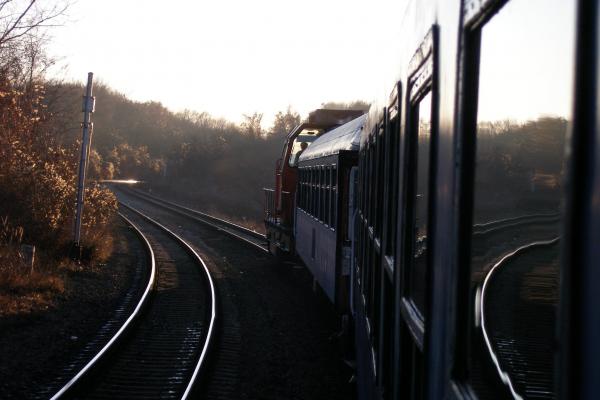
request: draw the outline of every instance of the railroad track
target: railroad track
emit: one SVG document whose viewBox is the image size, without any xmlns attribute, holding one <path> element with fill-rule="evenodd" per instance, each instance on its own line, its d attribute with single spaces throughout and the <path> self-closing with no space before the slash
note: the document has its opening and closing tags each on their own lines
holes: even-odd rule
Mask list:
<svg viewBox="0 0 600 400">
<path fill-rule="evenodd" d="M 136 190 L 127 188 L 123 189 L 120 190 L 130 195 L 181 215 L 185 216 L 198 222 L 223 232 L 228 235 L 234 238 L 242 241 L 263 251 L 268 253 L 268 246 L 266 236 L 260 233 L 234 223 L 170 201 Z"/>
<path fill-rule="evenodd" d="M 472 225 L 472 235 L 474 241 L 485 241 L 493 236 L 508 233 L 512 229 L 524 228 L 528 229 L 532 227 L 538 228 L 552 226 L 560 221 L 560 213 L 548 213 L 546 214 L 530 214 L 501 219 L 489 221 Z M 415 258 L 421 256 L 427 248 L 427 236 L 422 236 L 417 239 L 416 243 Z"/>
<path fill-rule="evenodd" d="M 531 214 L 495 220 L 473 225 L 473 236 L 480 236 L 498 232 L 507 229 L 530 225 L 531 224 L 541 225 L 557 223 L 560 218 L 560 213 L 550 213 L 546 214 Z"/>
<path fill-rule="evenodd" d="M 216 316 L 216 297 L 214 283 L 204 262 L 190 245 L 170 230 L 133 208 L 121 203 L 138 222 L 140 228 L 135 228 L 145 244 L 151 261 L 152 271 L 142 298 L 126 322 L 94 358 L 54 395 L 51 399 L 76 398 L 112 399 L 159 398 L 188 399 L 194 390 L 205 368 L 208 353 L 213 341 Z"/>
<path fill-rule="evenodd" d="M 479 298 L 480 322 L 484 340 L 491 359 L 501 380 L 508 387 L 514 399 L 532 398 L 539 399 L 555 399 L 553 375 L 554 338 L 556 315 L 556 303 L 558 299 L 558 238 L 549 240 L 530 243 L 504 255 L 500 260 L 496 262 L 486 275 Z"/>
</svg>

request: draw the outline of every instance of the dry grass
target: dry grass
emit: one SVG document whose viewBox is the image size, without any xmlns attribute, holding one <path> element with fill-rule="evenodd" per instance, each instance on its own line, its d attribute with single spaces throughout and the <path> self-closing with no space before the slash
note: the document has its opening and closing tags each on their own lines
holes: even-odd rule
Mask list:
<svg viewBox="0 0 600 400">
<path fill-rule="evenodd" d="M 37 269 L 32 271 L 30 267 L 26 266 L 15 249 L 8 246 L 0 246 L 0 316 L 21 314 L 48 308 L 53 305 L 55 295 L 64 293 L 64 277 L 54 268 Z"/>
<path fill-rule="evenodd" d="M 94 263 L 104 263 L 113 253 L 114 242 L 112 229 L 108 225 L 100 229 L 93 232 L 91 230 L 84 233 L 84 245 L 89 253 L 89 256 L 85 258 Z"/>
</svg>

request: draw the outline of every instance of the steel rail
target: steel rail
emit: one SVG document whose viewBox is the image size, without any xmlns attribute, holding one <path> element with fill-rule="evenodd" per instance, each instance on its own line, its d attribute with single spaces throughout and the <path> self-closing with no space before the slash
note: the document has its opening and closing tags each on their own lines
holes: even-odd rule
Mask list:
<svg viewBox="0 0 600 400">
<path fill-rule="evenodd" d="M 508 228 L 516 227 L 534 222 L 546 224 L 557 222 L 560 218 L 560 214 L 529 214 L 531 215 L 526 215 L 490 221 L 485 223 L 475 224 L 472 227 L 472 236 L 484 236 L 502 231 Z M 413 258 L 417 258 L 423 254 L 427 248 L 427 236 L 425 235 L 417 239 L 416 244 L 417 249 Z"/>
<path fill-rule="evenodd" d="M 207 221 L 202 217 L 198 217 L 194 215 L 190 215 L 190 213 L 196 214 L 197 213 L 203 216 L 208 215 L 198 211 L 190 209 L 186 207 L 177 205 L 172 206 L 173 203 L 155 198 L 142 194 L 137 193 L 134 191 L 128 191 L 128 193 L 141 199 L 176 213 L 200 223 L 207 225 L 224 233 L 238 240 L 241 240 L 266 253 L 269 252 L 267 247 L 238 234 L 233 231 L 239 228 L 245 233 L 250 232 L 253 237 L 266 240 L 265 236 L 249 229 L 212 216 L 209 217 L 214 221 L 220 221 L 217 223 Z M 226 228 L 218 224 L 222 222 L 226 222 Z"/>
<path fill-rule="evenodd" d="M 199 358 L 189 382 L 181 398 L 183 400 L 187 400 L 190 395 L 198 377 L 201 369 L 205 366 L 205 362 L 210 348 L 213 342 L 213 337 L 215 329 L 217 313 L 216 304 L 216 292 L 214 283 L 212 277 L 208 268 L 204 261 L 194 249 L 194 248 L 178 235 L 163 225 L 136 209 L 130 205 L 120 201 L 119 203 L 140 216 L 152 224 L 158 227 L 174 239 L 180 244 L 195 258 L 199 261 L 202 266 L 209 284 L 211 301 L 211 306 L 209 327 L 207 332 L 205 341 L 200 354 Z"/>
<path fill-rule="evenodd" d="M 220 223 L 237 230 L 241 231 L 249 235 L 259 239 L 266 239 L 266 235 L 260 233 L 248 228 L 243 226 L 221 218 L 217 217 L 211 215 L 188 207 L 145 192 L 135 189 L 129 189 L 129 191 L 135 194 L 140 196 L 144 196 L 162 203 L 168 204 L 172 206 L 189 212 L 194 214 L 208 219 L 215 222 Z"/>
<path fill-rule="evenodd" d="M 522 225 L 531 222 L 538 222 L 549 223 L 558 221 L 560 217 L 560 213 L 555 213 L 553 214 L 534 214 L 524 215 L 502 219 L 489 221 L 484 223 L 475 224 L 472 226 L 473 230 L 473 235 L 483 235 L 507 228 Z"/>
<path fill-rule="evenodd" d="M 479 306 L 481 327 L 485 343 L 489 354 L 502 382 L 508 387 L 514 399 L 519 400 L 524 399 L 521 395 L 517 393 L 509 373 L 504 370 L 500 364 L 499 358 L 492 345 L 491 339 L 486 327 L 485 304 L 487 291 L 490 281 L 497 270 L 505 265 L 509 261 L 518 256 L 522 253 L 533 248 L 549 246 L 556 244 L 561 238 L 557 237 L 551 240 L 534 242 L 522 246 L 511 252 L 506 254 L 498 261 L 497 261 L 486 275 L 481 289 L 481 293 L 478 306 Z"/>
<path fill-rule="evenodd" d="M 134 321 L 140 317 L 141 311 L 148 302 L 156 280 L 156 262 L 153 250 L 147 238 L 134 223 L 121 213 L 118 215 L 125 220 L 134 230 L 138 236 L 142 241 L 150 259 L 150 276 L 144 292 L 134 310 L 121 327 L 98 353 L 66 384 L 55 394 L 51 398 L 51 400 L 56 400 L 69 393 L 106 355 L 131 327 Z"/>
</svg>

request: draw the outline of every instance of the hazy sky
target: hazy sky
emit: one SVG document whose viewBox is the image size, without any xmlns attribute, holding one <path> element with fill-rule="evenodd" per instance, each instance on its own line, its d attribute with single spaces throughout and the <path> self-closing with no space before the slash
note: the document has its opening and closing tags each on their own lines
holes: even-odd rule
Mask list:
<svg viewBox="0 0 600 400">
<path fill-rule="evenodd" d="M 559 0 L 511 0 L 483 29 L 480 68 L 480 80 L 479 119 L 485 121 L 497 119 L 528 120 L 544 115 L 569 117 L 571 111 L 572 71 L 574 56 L 574 36 L 575 10 L 573 1 Z"/>
<path fill-rule="evenodd" d="M 384 41 L 373 41 L 366 32 L 376 29 L 383 23 L 381 10 L 384 2 L 391 15 L 398 15 L 401 1 L 395 0 L 358 1 L 354 0 L 248 1 L 221 0 L 209 1 L 106 0 L 102 1 L 80 0 L 72 5 L 67 24 L 52 31 L 51 54 L 62 58 L 60 65 L 67 66 L 66 71 L 53 71 L 58 77 L 84 82 L 88 71 L 93 71 L 96 78 L 136 100 L 157 100 L 173 110 L 193 109 L 240 122 L 243 113 L 264 112 L 268 124 L 273 113 L 291 106 L 304 115 L 326 101 L 372 100 L 373 60 L 364 54 L 383 53 Z"/>
<path fill-rule="evenodd" d="M 84 82 L 88 71 L 93 71 L 96 78 L 135 100 L 157 100 L 176 112 L 185 109 L 203 111 L 240 123 L 243 113 L 264 112 L 263 124 L 269 127 L 274 113 L 290 106 L 304 116 L 323 102 L 332 101 L 372 100 L 378 91 L 387 95 L 394 82 L 383 82 L 380 77 L 389 73 L 398 55 L 384 49 L 395 48 L 402 35 L 400 22 L 407 0 L 255 0 L 251 1 L 237 0 L 144 0 L 77 0 L 72 4 L 65 26 L 52 29 L 51 54 L 62 59 L 59 66 L 66 66 L 66 70 L 56 69 L 53 73 L 58 77 Z M 480 119 L 530 119 L 543 114 L 568 115 L 570 91 L 569 71 L 572 64 L 571 31 L 564 22 L 574 22 L 572 2 L 561 0 L 512 0 L 484 30 L 484 46 L 482 60 Z"/>
</svg>

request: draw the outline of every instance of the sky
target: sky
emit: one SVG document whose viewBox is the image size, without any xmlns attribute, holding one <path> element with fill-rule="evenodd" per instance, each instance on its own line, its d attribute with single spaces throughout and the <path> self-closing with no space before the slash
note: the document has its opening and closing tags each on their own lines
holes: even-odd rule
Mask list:
<svg viewBox="0 0 600 400">
<path fill-rule="evenodd" d="M 88 72 L 94 72 L 96 79 L 137 101 L 159 101 L 173 111 L 191 110 L 208 113 L 238 123 L 243 120 L 243 114 L 264 113 L 263 125 L 268 128 L 275 113 L 290 106 L 304 117 L 323 102 L 363 100 L 370 101 L 383 90 L 388 94 L 393 83 L 380 81 L 395 63 L 397 54 L 390 53 L 390 42 L 402 37 L 399 15 L 404 15 L 406 0 L 210 0 L 102 0 L 73 0 L 63 25 L 52 29 L 49 53 L 60 60 L 50 75 L 56 78 L 84 83 Z M 565 21 L 574 21 L 572 2 L 561 0 L 511 0 L 483 30 L 479 116 L 481 120 L 505 119 L 528 120 L 542 114 L 568 116 L 570 104 L 570 69 L 572 65 L 572 29 L 565 26 Z M 53 0 L 40 0 L 51 4 Z"/>
<path fill-rule="evenodd" d="M 489 121 L 507 119 L 518 121 L 524 121 L 542 116 L 560 116 L 568 119 L 571 111 L 572 71 L 574 60 L 574 48 L 575 2 L 563 0 L 512 0 L 503 7 L 497 15 L 485 25 L 482 32 L 478 116 L 480 121 Z"/>
<path fill-rule="evenodd" d="M 400 13 L 400 1 L 378 0 L 370 2 L 347 0 L 236 1 L 232 0 L 204 1 L 175 0 L 161 1 L 106 0 L 102 1 L 79 0 L 71 5 L 64 26 L 51 30 L 50 54 L 60 59 L 58 66 L 51 71 L 53 76 L 71 81 L 84 82 L 89 71 L 94 72 L 95 80 L 103 82 L 137 101 L 157 100 L 175 112 L 187 109 L 206 112 L 240 123 L 243 114 L 265 113 L 264 121 L 269 122 L 273 114 L 290 106 L 304 116 L 325 101 L 372 100 L 373 61 L 363 55 L 384 47 L 383 41 L 374 41 L 368 33 L 382 25 L 380 7 L 386 6 L 393 13 Z"/>
</svg>

